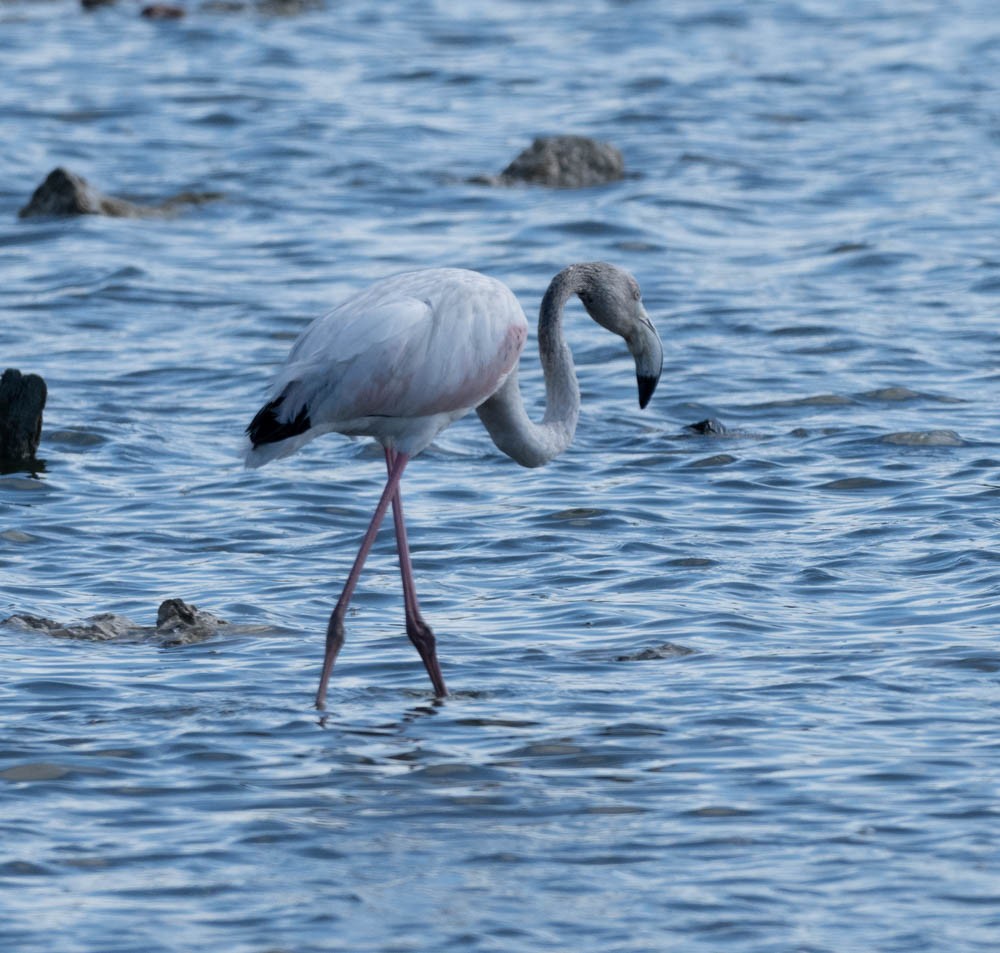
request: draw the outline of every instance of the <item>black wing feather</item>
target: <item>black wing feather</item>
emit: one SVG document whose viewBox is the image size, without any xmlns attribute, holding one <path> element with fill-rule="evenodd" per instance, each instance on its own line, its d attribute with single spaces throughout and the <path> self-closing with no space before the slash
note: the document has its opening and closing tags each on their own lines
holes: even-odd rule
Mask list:
<svg viewBox="0 0 1000 953">
<path fill-rule="evenodd" d="M 307 408 L 304 405 L 295 417 L 287 420 L 279 420 L 279 413 L 288 392 L 287 388 L 282 394 L 272 400 L 257 412 L 246 431 L 254 448 L 264 444 L 275 443 L 302 434 L 312 427 Z"/>
</svg>

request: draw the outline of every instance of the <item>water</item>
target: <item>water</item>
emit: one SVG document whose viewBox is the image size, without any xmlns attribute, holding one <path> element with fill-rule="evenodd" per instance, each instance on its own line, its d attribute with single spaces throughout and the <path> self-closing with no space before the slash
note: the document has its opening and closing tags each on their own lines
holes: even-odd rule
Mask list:
<svg viewBox="0 0 1000 953">
<path fill-rule="evenodd" d="M 5 951 L 320 951 L 994 951 L 1000 941 L 997 731 L 1000 453 L 997 437 L 1000 17 L 993 4 L 728 2 L 541 4 L 342 3 L 289 16 L 192 8 L 182 22 L 148 23 L 129 4 L 85 14 L 68 0 L 0 6 L 3 73 L 0 205 L 0 354 L 4 365 L 43 374 L 50 388 L 40 473 L 0 477 L 0 616 L 26 611 L 68 622 L 111 611 L 151 626 L 159 600 L 179 596 L 234 623 L 197 645 L 60 640 L 8 627 L 0 632 L 0 933 Z M 523 471 L 496 451 L 474 416 L 454 426 L 408 470 L 405 488 L 419 590 L 454 695 L 437 704 L 405 635 L 390 535 L 379 540 L 356 598 L 325 721 L 311 708 L 326 618 L 378 493 L 383 466 L 374 448 L 331 436 L 260 472 L 239 469 L 239 437 L 290 343 L 310 318 L 371 280 L 412 266 L 465 265 L 506 279 L 532 315 L 548 280 L 566 262 L 611 259 L 635 272 L 666 345 L 665 375 L 648 410 L 638 411 L 627 352 L 573 307 L 568 317 L 586 403 L 574 447 L 543 471 Z M 464 180 L 501 169 L 535 134 L 589 134 L 621 147 L 633 177 L 583 192 L 483 188 Z M 109 193 L 152 202 L 184 190 L 225 192 L 225 199 L 164 219 L 16 220 L 33 187 L 61 163 Z M 535 406 L 543 390 L 530 341 L 521 382 Z M 683 427 L 713 416 L 731 433 L 698 437 Z"/>
</svg>

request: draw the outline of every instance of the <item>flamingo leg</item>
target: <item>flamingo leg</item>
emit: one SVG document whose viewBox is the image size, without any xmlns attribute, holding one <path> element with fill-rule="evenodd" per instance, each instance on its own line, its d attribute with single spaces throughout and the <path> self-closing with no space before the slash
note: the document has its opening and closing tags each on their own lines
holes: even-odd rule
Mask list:
<svg viewBox="0 0 1000 953">
<path fill-rule="evenodd" d="M 344 618 L 348 604 L 356 586 L 365 561 L 371 549 L 382 521 L 391 502 L 398 492 L 399 483 L 409 458 L 406 454 L 395 454 L 386 483 L 341 595 L 330 617 L 327 629 L 325 656 L 315 703 L 318 709 L 324 709 L 328 682 L 337 656 L 344 642 Z"/>
<path fill-rule="evenodd" d="M 400 491 L 398 482 L 392 500 L 394 524 L 402 583 L 407 634 L 421 657 L 432 683 L 436 695 L 441 698 L 448 694 L 436 653 L 436 642 L 433 632 L 420 613 L 413 575 Z M 390 476 L 400 455 L 390 448 L 385 448 L 387 469 Z"/>
</svg>

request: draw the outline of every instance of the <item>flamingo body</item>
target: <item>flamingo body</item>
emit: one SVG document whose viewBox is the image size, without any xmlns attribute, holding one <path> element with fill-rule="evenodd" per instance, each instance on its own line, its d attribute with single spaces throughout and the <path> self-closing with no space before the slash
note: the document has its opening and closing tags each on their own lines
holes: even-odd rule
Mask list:
<svg viewBox="0 0 1000 953">
<path fill-rule="evenodd" d="M 291 453 L 316 436 L 330 431 L 376 438 L 384 446 L 412 456 L 424 449 L 442 429 L 478 406 L 498 390 L 517 363 L 527 337 L 527 321 L 518 300 L 502 282 L 469 270 L 440 268 L 400 274 L 379 282 L 317 319 L 302 333 L 271 387 L 272 398 L 250 426 L 247 464 L 254 467 Z"/>
</svg>

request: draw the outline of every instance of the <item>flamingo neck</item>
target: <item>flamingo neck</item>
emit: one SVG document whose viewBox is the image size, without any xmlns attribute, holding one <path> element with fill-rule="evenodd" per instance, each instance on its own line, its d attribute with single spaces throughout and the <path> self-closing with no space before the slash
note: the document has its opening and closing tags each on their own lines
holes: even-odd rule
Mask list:
<svg viewBox="0 0 1000 953">
<path fill-rule="evenodd" d="M 572 443 L 579 415 L 580 395 L 572 355 L 563 335 L 562 315 L 566 300 L 583 286 L 586 277 L 578 266 L 571 266 L 554 277 L 543 298 L 538 321 L 538 343 L 546 390 L 546 407 L 541 423 L 532 422 L 525 408 L 515 368 L 498 391 L 476 410 L 497 447 L 524 467 L 539 467 L 563 452 Z"/>
</svg>

